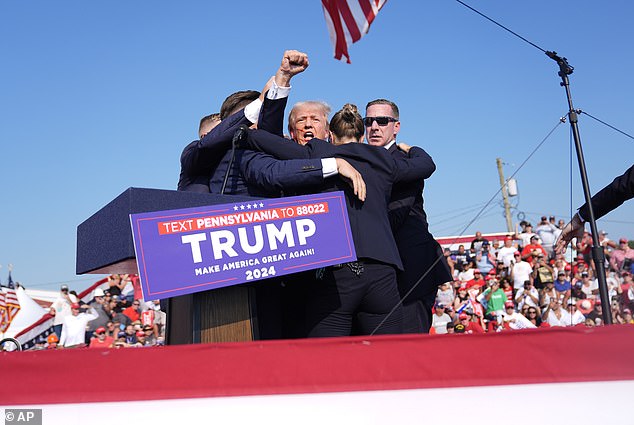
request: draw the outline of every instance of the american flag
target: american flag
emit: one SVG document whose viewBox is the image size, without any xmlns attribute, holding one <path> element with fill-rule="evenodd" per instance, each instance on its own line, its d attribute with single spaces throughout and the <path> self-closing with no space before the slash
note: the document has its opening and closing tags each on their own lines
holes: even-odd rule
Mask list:
<svg viewBox="0 0 634 425">
<path fill-rule="evenodd" d="M 335 59 L 341 60 L 344 55 L 347 63 L 351 63 L 348 51 L 348 45 L 356 42 L 367 33 L 371 24 L 380 10 L 387 0 L 322 0 L 322 4 L 331 40 L 334 46 L 335 54 Z"/>
<path fill-rule="evenodd" d="M 5 295 L 2 289 L 0 287 L 0 332 L 5 332 L 8 327 L 9 323 L 10 323 L 8 317 L 7 310 L 6 306 Z"/>
<path fill-rule="evenodd" d="M 9 271 L 8 283 L 6 288 L 3 288 L 4 292 L 0 291 L 0 332 L 5 332 L 20 309 L 20 305 L 11 275 Z"/>
</svg>

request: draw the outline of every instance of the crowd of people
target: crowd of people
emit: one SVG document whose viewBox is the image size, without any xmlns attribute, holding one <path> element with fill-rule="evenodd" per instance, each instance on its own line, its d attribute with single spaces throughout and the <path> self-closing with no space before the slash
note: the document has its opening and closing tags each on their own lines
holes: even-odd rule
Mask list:
<svg viewBox="0 0 634 425">
<path fill-rule="evenodd" d="M 81 300 L 75 291 L 71 291 L 67 285 L 61 285 L 59 297 L 50 306 L 50 314 L 54 316 L 52 332 L 38 339 L 33 349 L 108 348 L 146 347 L 164 344 L 165 334 L 166 314 L 162 311 L 158 300 L 145 302 L 143 299 L 134 299 L 133 282 L 138 276 L 113 274 L 108 277 L 107 286 L 101 285 L 94 290 L 88 303 Z"/>
<path fill-rule="evenodd" d="M 469 247 L 460 245 L 455 252 L 445 248 L 445 254 L 455 280 L 441 285 L 437 293 L 433 316 L 431 333 L 478 333 L 553 326 L 597 326 L 603 324 L 603 311 L 595 265 L 591 257 L 592 237 L 587 231 L 576 241 L 565 254 L 554 250 L 554 244 L 563 228 L 564 220 L 555 223 L 555 217 L 543 216 L 535 230 L 529 222 L 521 222 L 522 231 L 508 236 L 502 241 L 489 241 L 478 232 Z M 601 231 L 598 238 L 607 259 L 605 264 L 610 308 L 609 314 L 614 324 L 634 324 L 632 313 L 634 306 L 634 284 L 631 276 L 634 271 L 634 251 L 625 237 L 618 238 L 618 242 L 609 239 L 606 232 Z"/>
<path fill-rule="evenodd" d="M 444 255 L 454 280 L 441 284 L 437 291 L 432 315 L 430 334 L 463 333 L 480 333 L 555 326 L 598 326 L 603 324 L 603 311 L 595 269 L 588 247 L 592 242 L 588 232 L 565 254 L 551 250 L 562 223 L 554 224 L 554 217 L 543 217 L 534 232 L 531 223 L 521 222 L 522 231 L 499 240 L 489 241 L 478 231 L 469 246 L 459 245 L 457 250 L 444 249 Z M 93 290 L 91 302 L 85 303 L 66 285 L 62 285 L 59 296 L 50 307 L 50 312 L 54 317 L 52 332 L 46 337 L 40 337 L 32 349 L 109 348 L 143 347 L 164 345 L 166 316 L 157 300 L 147 302 L 133 297 L 132 282 L 137 276 L 123 275 L 109 275 L 107 283 Z M 632 313 L 634 309 L 634 252 L 625 236 L 613 241 L 601 230 L 599 240 L 606 256 L 606 273 L 611 317 L 614 324 L 634 324 Z"/>
</svg>

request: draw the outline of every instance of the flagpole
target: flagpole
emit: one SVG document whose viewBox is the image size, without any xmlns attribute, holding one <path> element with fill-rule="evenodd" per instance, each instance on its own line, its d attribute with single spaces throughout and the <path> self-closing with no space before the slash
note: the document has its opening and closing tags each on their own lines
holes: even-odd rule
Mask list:
<svg viewBox="0 0 634 425">
<path fill-rule="evenodd" d="M 569 120 L 573 135 L 581 178 L 585 200 L 588 207 L 589 215 L 588 221 L 590 226 L 593 243 L 592 252 L 601 300 L 602 312 L 602 317 L 604 324 L 612 324 L 612 318 L 605 272 L 605 256 L 598 239 L 598 234 L 594 212 L 592 204 L 584 157 L 581 142 L 578 126 L 578 116 L 576 111 L 573 106 L 568 76 L 573 73 L 574 68 L 570 66 L 566 58 L 559 57 L 555 51 L 545 51 L 546 55 L 557 62 L 559 69 L 558 75 L 562 78 L 561 86 L 565 87 L 569 109 Z"/>
</svg>

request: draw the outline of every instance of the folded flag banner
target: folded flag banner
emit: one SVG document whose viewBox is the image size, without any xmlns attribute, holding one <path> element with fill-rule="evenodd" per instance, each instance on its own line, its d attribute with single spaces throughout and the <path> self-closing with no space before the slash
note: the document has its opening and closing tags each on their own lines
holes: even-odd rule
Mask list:
<svg viewBox="0 0 634 425">
<path fill-rule="evenodd" d="M 335 59 L 341 60 L 345 56 L 347 63 L 351 63 L 348 51 L 348 45 L 356 42 L 367 33 L 371 24 L 380 10 L 387 0 L 322 0 L 322 5 L 331 40 L 334 46 L 335 54 Z"/>
</svg>

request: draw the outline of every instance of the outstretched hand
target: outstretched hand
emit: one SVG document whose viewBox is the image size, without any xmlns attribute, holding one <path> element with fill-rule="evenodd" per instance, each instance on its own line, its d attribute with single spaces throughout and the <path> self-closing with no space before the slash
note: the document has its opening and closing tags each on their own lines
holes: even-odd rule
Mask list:
<svg viewBox="0 0 634 425">
<path fill-rule="evenodd" d="M 366 195 L 366 186 L 364 181 L 360 173 L 350 164 L 342 158 L 335 158 L 336 160 L 338 173 L 342 177 L 353 187 L 354 193 L 362 202 L 365 201 Z"/>
<path fill-rule="evenodd" d="M 575 214 L 570 222 L 565 226 L 557 240 L 555 244 L 555 253 L 564 253 L 568 245 L 574 237 L 579 240 L 583 237 L 584 231 L 584 223 L 581 219 L 578 214 Z"/>
</svg>

